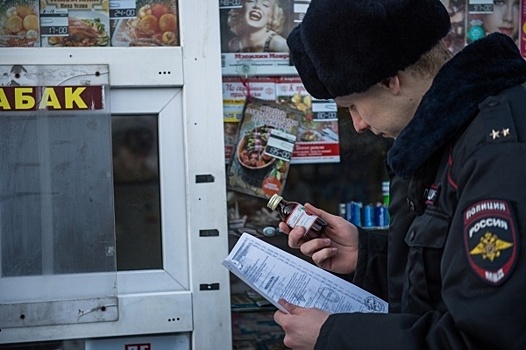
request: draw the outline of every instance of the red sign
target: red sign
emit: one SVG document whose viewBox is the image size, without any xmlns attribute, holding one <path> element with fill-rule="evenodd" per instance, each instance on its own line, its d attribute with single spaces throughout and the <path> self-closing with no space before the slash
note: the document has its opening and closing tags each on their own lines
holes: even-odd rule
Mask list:
<svg viewBox="0 0 526 350">
<path fill-rule="evenodd" d="M 0 87 L 0 112 L 26 111 L 47 110 L 99 110 L 104 109 L 104 86 L 49 86 L 45 87 L 27 86 L 8 86 L 6 87 Z"/>
</svg>

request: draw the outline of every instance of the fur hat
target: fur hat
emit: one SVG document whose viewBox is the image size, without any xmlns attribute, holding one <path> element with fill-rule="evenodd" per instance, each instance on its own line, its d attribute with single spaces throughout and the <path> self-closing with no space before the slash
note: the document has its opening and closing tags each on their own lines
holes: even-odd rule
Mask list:
<svg viewBox="0 0 526 350">
<path fill-rule="evenodd" d="M 324 99 L 338 97 L 365 91 L 375 84 L 394 75 L 399 71 L 413 64 L 425 53 L 438 43 L 450 31 L 450 19 L 447 11 L 440 0 L 312 0 L 301 23 L 292 30 L 287 40 L 292 59 L 307 91 L 314 97 Z"/>
</svg>

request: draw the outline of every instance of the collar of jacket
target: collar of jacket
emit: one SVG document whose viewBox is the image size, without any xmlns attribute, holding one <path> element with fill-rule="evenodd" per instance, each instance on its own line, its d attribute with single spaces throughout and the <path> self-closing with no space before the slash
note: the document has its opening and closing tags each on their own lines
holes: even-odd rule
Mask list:
<svg viewBox="0 0 526 350">
<path fill-rule="evenodd" d="M 479 103 L 488 97 L 496 94 L 503 90 L 526 81 L 526 62 L 521 56 L 516 44 L 508 36 L 498 33 L 494 33 L 467 46 L 444 65 L 435 78 L 430 89 L 424 96 L 412 120 L 396 139 L 388 154 L 388 164 L 397 175 L 407 179 L 437 150 L 447 142 L 465 125 L 476 115 Z"/>
</svg>

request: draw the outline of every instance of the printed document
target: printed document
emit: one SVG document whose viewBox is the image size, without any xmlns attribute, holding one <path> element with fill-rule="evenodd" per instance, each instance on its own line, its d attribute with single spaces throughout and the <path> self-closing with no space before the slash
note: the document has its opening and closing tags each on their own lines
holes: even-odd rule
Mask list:
<svg viewBox="0 0 526 350">
<path fill-rule="evenodd" d="M 247 233 L 243 233 L 230 253 L 223 261 L 223 265 L 248 285 L 268 300 L 281 311 L 288 313 L 278 302 L 279 299 L 284 299 L 290 303 L 304 307 L 321 309 L 331 313 L 361 312 L 366 313 L 386 313 L 388 309 L 388 304 L 374 295 L 324 270 Z"/>
</svg>

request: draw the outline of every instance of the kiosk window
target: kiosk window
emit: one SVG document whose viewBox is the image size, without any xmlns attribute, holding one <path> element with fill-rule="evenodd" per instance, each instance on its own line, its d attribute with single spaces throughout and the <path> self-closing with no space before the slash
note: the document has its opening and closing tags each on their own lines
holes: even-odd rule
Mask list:
<svg viewBox="0 0 526 350">
<path fill-rule="evenodd" d="M 39 112 L 30 114 L 22 113 L 15 115 L 3 113 L 0 118 L 0 137 L 2 148 L 0 155 L 0 234 L 1 277 L 10 277 L 115 271 L 114 212 L 112 202 L 110 124 L 110 114 L 90 112 Z"/>
<path fill-rule="evenodd" d="M 157 115 L 134 115 L 124 116 L 112 116 L 112 131 L 114 192 L 117 250 L 117 270 L 162 269 L 161 221 L 160 214 L 160 194 L 157 139 L 158 135 Z"/>
</svg>

